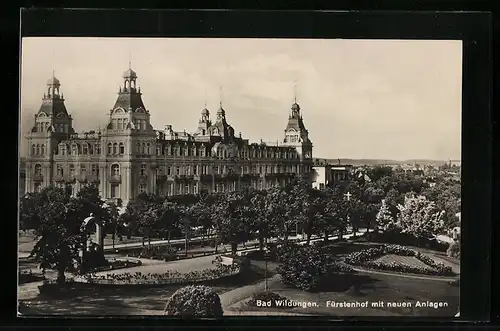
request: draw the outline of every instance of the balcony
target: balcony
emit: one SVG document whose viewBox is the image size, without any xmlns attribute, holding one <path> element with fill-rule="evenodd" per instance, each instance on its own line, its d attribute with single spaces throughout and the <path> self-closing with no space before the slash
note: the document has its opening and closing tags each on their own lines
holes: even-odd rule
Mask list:
<svg viewBox="0 0 500 331">
<path fill-rule="evenodd" d="M 57 174 L 54 178 L 55 181 L 59 183 L 64 182 L 66 181 L 66 177 L 63 175 L 58 174 L 58 176 Z"/>
<path fill-rule="evenodd" d="M 121 175 L 111 175 L 109 178 L 109 182 L 112 183 L 116 184 L 121 183 Z"/>
<path fill-rule="evenodd" d="M 100 180 L 98 176 L 99 175 L 88 175 L 86 176 L 87 182 L 97 183 L 95 182 L 100 182 Z"/>
<path fill-rule="evenodd" d="M 36 182 L 43 182 L 43 175 L 41 174 L 34 174 L 33 177 L 33 181 Z"/>
</svg>

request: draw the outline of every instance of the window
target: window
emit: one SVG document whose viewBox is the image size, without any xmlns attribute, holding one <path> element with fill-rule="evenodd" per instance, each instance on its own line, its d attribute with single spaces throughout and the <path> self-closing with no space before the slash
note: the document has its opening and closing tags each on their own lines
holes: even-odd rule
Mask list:
<svg viewBox="0 0 500 331">
<path fill-rule="evenodd" d="M 151 144 L 149 143 L 147 143 L 147 154 L 150 155 L 151 153 Z"/>
<path fill-rule="evenodd" d="M 115 143 L 113 145 L 113 155 L 119 154 L 118 153 L 118 145 L 119 144 Z"/>
<path fill-rule="evenodd" d="M 62 177 L 64 173 L 62 165 L 58 164 L 57 167 L 57 175 Z"/>
<path fill-rule="evenodd" d="M 118 196 L 119 187 L 118 184 L 111 184 L 111 198 L 117 198 Z"/>
<path fill-rule="evenodd" d="M 32 155 L 36 155 L 36 145 L 33 144 L 32 147 Z"/>
<path fill-rule="evenodd" d="M 186 184 L 185 187 L 184 194 L 189 194 L 190 193 L 190 189 L 189 184 Z"/>
<path fill-rule="evenodd" d="M 91 169 L 92 175 L 98 177 L 99 175 L 99 169 L 97 164 L 92 164 Z"/>
<path fill-rule="evenodd" d="M 161 147 L 162 146 L 158 145 L 156 147 L 156 155 L 161 155 Z"/>
<path fill-rule="evenodd" d="M 142 183 L 139 186 L 139 192 L 142 193 L 146 193 L 147 189 L 146 184 Z"/>
<path fill-rule="evenodd" d="M 137 151 L 137 153 L 140 154 L 141 152 L 141 143 L 139 142 L 138 141 L 136 145 Z"/>
<path fill-rule="evenodd" d="M 198 171 L 198 166 L 196 165 L 194 166 L 193 167 L 193 175 L 197 175 Z"/>
<path fill-rule="evenodd" d="M 181 193 L 181 186 L 179 185 L 177 186 L 176 187 L 177 191 L 176 189 L 177 192 L 176 192 L 179 196 Z"/>
<path fill-rule="evenodd" d="M 82 146 L 82 153 L 83 155 L 87 155 L 88 153 L 88 146 L 85 142 Z"/>
<path fill-rule="evenodd" d="M 80 167 L 80 174 L 86 174 L 87 170 L 86 171 L 86 166 L 85 164 L 81 164 Z"/>
<path fill-rule="evenodd" d="M 146 145 L 147 144 L 143 143 L 141 145 L 141 152 L 142 154 L 146 154 Z"/>
<path fill-rule="evenodd" d="M 176 175 L 180 175 L 180 168 L 178 165 L 176 168 Z"/>
<path fill-rule="evenodd" d="M 193 186 L 193 194 L 198 194 L 198 183 L 195 183 Z"/>
<path fill-rule="evenodd" d="M 72 155 L 78 155 L 78 151 L 77 146 L 78 145 L 74 144 L 72 146 Z"/>
<path fill-rule="evenodd" d="M 145 164 L 141 164 L 140 169 L 140 174 L 141 176 L 145 176 L 146 174 L 146 166 Z"/>
<path fill-rule="evenodd" d="M 42 166 L 40 164 L 36 164 L 34 168 L 34 174 L 37 175 L 42 175 Z"/>
<path fill-rule="evenodd" d="M 170 170 L 172 170 L 170 165 L 169 167 L 168 165 L 167 170 L 167 175 L 170 176 L 172 171 Z"/>
<path fill-rule="evenodd" d="M 40 145 L 36 145 L 36 155 L 40 155 Z"/>
<path fill-rule="evenodd" d="M 108 143 L 108 149 L 107 154 L 110 155 L 112 154 L 112 144 L 110 143 Z"/>
<path fill-rule="evenodd" d="M 43 156 L 45 153 L 45 146 L 43 143 L 41 146 L 41 155 Z"/>
<path fill-rule="evenodd" d="M 120 169 L 118 164 L 113 164 L 111 167 L 111 175 L 114 176 L 119 176 L 120 174 Z"/>
<path fill-rule="evenodd" d="M 320 183 L 319 186 L 320 189 L 324 189 L 325 187 L 324 183 Z"/>
<path fill-rule="evenodd" d="M 125 144 L 121 143 L 119 145 L 119 151 L 120 155 L 123 155 L 125 152 L 124 145 Z"/>
<path fill-rule="evenodd" d="M 99 155 L 100 153 L 101 155 L 101 148 L 100 144 L 96 144 L 95 147 L 95 154 Z"/>
<path fill-rule="evenodd" d="M 69 173 L 71 178 L 73 178 L 75 175 L 75 168 L 74 164 L 70 164 L 69 167 Z"/>
</svg>

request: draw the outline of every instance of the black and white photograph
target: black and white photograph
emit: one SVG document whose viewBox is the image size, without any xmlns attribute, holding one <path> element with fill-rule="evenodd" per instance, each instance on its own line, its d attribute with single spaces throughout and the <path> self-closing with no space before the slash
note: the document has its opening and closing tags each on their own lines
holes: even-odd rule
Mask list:
<svg viewBox="0 0 500 331">
<path fill-rule="evenodd" d="M 185 317 L 260 316 L 385 317 L 460 317 L 462 40 L 197 38 L 24 37 L 21 41 L 20 65 L 18 269 L 18 316 L 160 316 Z"/>
</svg>

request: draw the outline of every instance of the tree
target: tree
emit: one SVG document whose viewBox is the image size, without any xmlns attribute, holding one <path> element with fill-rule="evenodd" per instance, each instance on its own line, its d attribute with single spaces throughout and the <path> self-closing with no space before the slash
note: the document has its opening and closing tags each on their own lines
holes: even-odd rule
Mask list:
<svg viewBox="0 0 500 331">
<path fill-rule="evenodd" d="M 71 197 L 67 190 L 50 186 L 29 196 L 28 199 L 34 199 L 26 203 L 21 203 L 21 213 L 28 224 L 37 224 L 34 231 L 37 241 L 30 255 L 35 257 L 43 268 L 56 268 L 58 273 L 57 280 L 60 284 L 65 282 L 65 272 L 74 270 L 75 265 L 80 264 L 79 253 L 83 242 L 87 240 L 87 234 L 82 230 L 81 226 L 84 219 L 89 216 L 91 211 L 97 217 L 108 218 L 107 211 L 103 206 L 103 201 L 99 199 L 98 189 L 94 186 L 84 187 L 75 197 Z M 27 218 L 32 214 L 32 219 Z"/>
<path fill-rule="evenodd" d="M 328 188 L 323 192 L 323 196 L 321 198 L 321 202 L 319 215 L 315 216 L 318 218 L 319 228 L 323 229 L 324 233 L 324 240 L 327 241 L 330 234 L 337 230 L 343 234 L 345 228 L 345 224 L 343 224 L 343 219 L 347 216 L 342 213 L 344 208 L 343 203 L 344 198 L 341 191 L 337 188 Z"/>
<path fill-rule="evenodd" d="M 179 226 L 178 223 L 180 216 L 180 212 L 178 204 L 169 200 L 165 200 L 165 201 L 162 205 L 160 213 L 159 227 L 159 231 L 162 233 L 167 232 L 167 237 L 168 243 L 170 243 L 171 235 L 172 231 Z"/>
<path fill-rule="evenodd" d="M 376 216 L 376 224 L 378 228 L 379 229 L 383 231 L 390 231 L 394 225 L 394 217 L 393 217 L 388 205 L 387 206 L 386 200 L 382 200 L 382 202 L 379 211 Z"/>
<path fill-rule="evenodd" d="M 424 196 L 411 196 L 405 198 L 404 204 L 398 206 L 399 211 L 395 225 L 399 228 L 402 233 L 406 233 L 411 235 L 418 239 L 431 239 L 436 235 L 442 232 L 444 228 L 444 220 L 443 222 L 444 211 L 439 211 L 436 207 L 435 203 L 426 199 Z"/>
<path fill-rule="evenodd" d="M 152 203 L 148 203 L 145 207 L 142 213 L 138 215 L 137 221 L 138 221 L 137 225 L 137 229 L 140 234 L 143 238 L 143 241 L 146 237 L 148 241 L 148 246 L 150 248 L 151 238 L 157 236 L 159 231 L 158 230 L 158 225 L 161 215 L 161 211 L 160 207 L 156 204 Z"/>
<path fill-rule="evenodd" d="M 299 223 L 302 224 L 302 227 L 306 235 L 306 245 L 309 245 L 312 234 L 317 232 L 319 223 L 314 221 L 323 216 L 321 212 L 322 208 L 320 193 L 321 192 L 310 187 L 310 184 L 300 179 L 293 187 L 291 194 L 292 199 L 293 197 L 292 203 L 288 205 L 288 206 Z"/>
<path fill-rule="evenodd" d="M 215 221 L 220 226 L 219 231 L 222 242 L 231 244 L 231 248 L 232 254 L 236 254 L 238 244 L 247 241 L 249 238 L 251 211 L 248 200 L 244 194 L 240 192 L 226 192 L 217 196 L 214 215 Z"/>
<path fill-rule="evenodd" d="M 251 223 L 251 227 L 254 232 L 257 233 L 259 242 L 259 249 L 262 251 L 264 248 L 264 244 L 265 242 L 272 232 L 272 225 L 270 221 L 272 218 L 272 210 L 268 204 L 270 201 L 267 197 L 267 191 L 257 191 L 252 193 L 250 199 L 250 204 L 251 212 L 254 216 Z"/>
</svg>

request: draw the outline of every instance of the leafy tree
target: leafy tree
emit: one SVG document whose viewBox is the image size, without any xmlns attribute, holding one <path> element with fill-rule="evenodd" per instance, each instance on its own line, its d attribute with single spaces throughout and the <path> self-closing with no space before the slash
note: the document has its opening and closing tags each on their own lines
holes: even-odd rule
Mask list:
<svg viewBox="0 0 500 331">
<path fill-rule="evenodd" d="M 256 191 L 252 193 L 250 199 L 250 204 L 251 212 L 254 216 L 251 222 L 251 226 L 252 230 L 258 234 L 259 248 L 262 252 L 265 242 L 273 232 L 273 225 L 271 224 L 273 209 L 269 204 L 270 200 L 267 196 L 268 192 L 266 191 Z"/>
<path fill-rule="evenodd" d="M 402 233 L 410 234 L 418 239 L 431 239 L 436 235 L 442 232 L 444 228 L 444 222 L 443 220 L 444 212 L 437 209 L 435 203 L 426 199 L 424 196 L 411 196 L 405 198 L 404 204 L 398 206 L 399 211 L 396 222 L 396 225 Z"/>
<path fill-rule="evenodd" d="M 42 268 L 56 268 L 58 273 L 57 280 L 59 284 L 65 282 L 65 272 L 74 270 L 75 265 L 79 265 L 79 253 L 83 242 L 87 240 L 87 234 L 81 229 L 82 221 L 92 213 L 97 217 L 108 218 L 107 211 L 103 206 L 103 201 L 99 199 L 98 189 L 94 186 L 85 187 L 73 198 L 67 190 L 50 186 L 37 193 L 29 195 L 30 203 L 21 203 L 21 213 L 28 224 L 36 224 L 34 231 L 37 241 L 30 255 L 41 263 Z M 30 214 L 33 218 L 29 219 Z"/>
<path fill-rule="evenodd" d="M 298 221 L 302 226 L 306 235 L 306 245 L 309 245 L 312 234 L 318 232 L 318 226 L 319 224 L 316 220 L 323 217 L 322 212 L 323 207 L 321 203 L 320 191 L 317 190 L 310 187 L 310 184 L 305 181 L 299 180 L 294 186 L 291 193 L 291 197 L 293 198 L 292 204 L 288 205 L 293 214 Z"/>
<path fill-rule="evenodd" d="M 158 236 L 159 231 L 158 226 L 159 221 L 161 218 L 161 214 L 162 210 L 160 208 L 157 204 L 149 203 L 144 208 L 141 214 L 138 215 L 137 222 L 137 229 L 140 234 L 143 238 L 147 238 L 148 242 L 148 247 L 150 247 L 152 237 Z"/>
<path fill-rule="evenodd" d="M 387 206 L 386 200 L 382 200 L 381 206 L 379 211 L 376 216 L 376 221 L 377 227 L 383 231 L 388 231 L 392 230 L 392 227 L 394 227 L 394 217 L 393 217 L 388 205 Z"/>
<path fill-rule="evenodd" d="M 219 195 L 215 203 L 215 211 L 214 215 L 216 222 L 220 226 L 219 230 L 222 242 L 231 244 L 231 250 L 233 254 L 236 254 L 237 246 L 239 243 L 247 241 L 249 237 L 250 224 L 249 220 L 251 215 L 250 214 L 251 209 L 245 195 L 240 192 L 226 192 Z"/>
<path fill-rule="evenodd" d="M 371 180 L 375 182 L 376 182 L 384 178 L 389 178 L 393 176 L 394 172 L 392 168 L 388 166 L 382 166 L 378 165 L 367 169 L 366 173 Z"/>
</svg>

